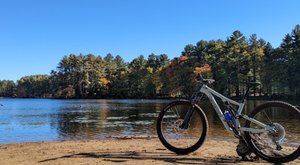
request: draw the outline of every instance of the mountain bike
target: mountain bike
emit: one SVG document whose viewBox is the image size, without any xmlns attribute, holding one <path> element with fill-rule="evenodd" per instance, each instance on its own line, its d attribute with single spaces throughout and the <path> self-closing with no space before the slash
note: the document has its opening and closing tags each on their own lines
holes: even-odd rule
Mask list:
<svg viewBox="0 0 300 165">
<path fill-rule="evenodd" d="M 160 140 L 166 148 L 178 154 L 187 154 L 196 150 L 203 144 L 206 138 L 208 130 L 208 121 L 202 109 L 197 103 L 206 95 L 220 119 L 226 130 L 233 133 L 235 137 L 246 142 L 246 146 L 259 157 L 271 163 L 282 163 L 291 161 L 299 157 L 300 153 L 300 111 L 294 106 L 285 102 L 277 101 L 271 101 L 257 106 L 249 115 L 241 114 L 245 106 L 250 89 L 260 84 L 253 82 L 244 82 L 247 88 L 242 98 L 239 102 L 235 101 L 224 96 L 209 87 L 214 81 L 213 79 L 204 79 L 199 73 L 198 81 L 201 89 L 195 93 L 192 99 L 188 100 L 180 100 L 174 101 L 165 106 L 158 116 L 157 123 L 157 133 Z M 222 110 L 215 98 L 219 98 L 226 108 Z"/>
</svg>

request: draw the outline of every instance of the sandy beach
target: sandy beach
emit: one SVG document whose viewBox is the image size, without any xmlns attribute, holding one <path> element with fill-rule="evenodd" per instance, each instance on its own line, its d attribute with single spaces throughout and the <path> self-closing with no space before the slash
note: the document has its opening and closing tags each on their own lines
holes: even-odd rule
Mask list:
<svg viewBox="0 0 300 165">
<path fill-rule="evenodd" d="M 100 164 L 141 164 L 145 165 L 149 164 L 230 164 L 270 164 L 261 160 L 253 162 L 241 161 L 235 152 L 237 141 L 231 142 L 212 140 L 207 140 L 201 148 L 194 152 L 188 155 L 177 155 L 167 150 L 160 142 L 157 138 L 149 138 L 145 137 L 141 138 L 124 138 L 111 138 L 103 140 L 75 141 L 47 142 L 22 143 L 14 144 L 0 144 L 0 165 L 17 165 L 21 164 L 30 165 L 34 164 L 49 165 L 65 165 L 83 164 L 87 165 Z M 299 164 L 300 160 L 298 158 L 297 160 L 287 164 Z"/>
</svg>

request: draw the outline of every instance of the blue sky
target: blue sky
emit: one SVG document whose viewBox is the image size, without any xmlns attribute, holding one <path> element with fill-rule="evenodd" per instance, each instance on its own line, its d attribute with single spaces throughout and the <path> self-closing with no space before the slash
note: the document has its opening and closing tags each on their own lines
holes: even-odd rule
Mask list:
<svg viewBox="0 0 300 165">
<path fill-rule="evenodd" d="M 49 74 L 51 70 L 56 69 L 57 64 L 64 55 L 75 54 L 85 54 L 92 53 L 103 57 L 108 53 L 115 55 L 119 54 L 128 62 L 142 54 L 146 57 L 152 53 L 159 54 L 166 53 L 170 58 L 179 57 L 185 45 L 194 44 L 201 40 L 221 39 L 225 40 L 234 30 L 240 30 L 247 38 L 253 33 L 271 43 L 275 47 L 279 46 L 285 34 L 290 33 L 296 24 L 300 24 L 300 0 L 250 0 L 173 0 L 0 0 L 0 80 L 8 79 L 15 81 L 26 75 L 43 74 Z"/>
</svg>

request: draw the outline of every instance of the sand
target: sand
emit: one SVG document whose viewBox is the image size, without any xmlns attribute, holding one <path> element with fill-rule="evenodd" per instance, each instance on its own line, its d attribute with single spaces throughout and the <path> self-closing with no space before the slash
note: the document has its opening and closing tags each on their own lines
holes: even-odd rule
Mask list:
<svg viewBox="0 0 300 165">
<path fill-rule="evenodd" d="M 128 138 L 125 137 L 121 138 L 110 138 L 102 140 L 76 141 L 43 142 L 8 144 L 0 144 L 0 165 L 18 165 L 22 164 L 27 165 L 37 164 L 44 165 L 67 165 L 82 164 L 86 165 L 101 164 L 138 164 L 142 165 L 159 164 L 270 164 L 261 160 L 253 162 L 241 161 L 235 152 L 237 141 L 230 142 L 219 140 L 208 140 L 196 151 L 187 155 L 177 155 L 171 152 L 164 147 L 157 138 L 137 137 L 132 137 Z M 287 164 L 300 164 L 300 160 L 298 158 L 297 160 Z"/>
</svg>

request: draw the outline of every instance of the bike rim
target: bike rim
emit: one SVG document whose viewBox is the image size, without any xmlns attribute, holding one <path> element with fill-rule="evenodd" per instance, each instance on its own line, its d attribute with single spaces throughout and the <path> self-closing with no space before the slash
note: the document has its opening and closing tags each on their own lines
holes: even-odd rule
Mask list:
<svg viewBox="0 0 300 165">
<path fill-rule="evenodd" d="M 292 154 L 297 151 L 300 145 L 300 127 L 299 129 L 300 121 L 299 114 L 297 111 L 289 109 L 282 107 L 265 107 L 256 113 L 253 118 L 272 127 L 275 131 L 273 132 L 257 134 L 250 134 L 253 146 L 257 149 L 256 150 L 269 157 L 276 158 L 281 158 L 286 157 Z M 250 127 L 253 128 L 262 128 L 251 122 Z"/>
<path fill-rule="evenodd" d="M 172 106 L 167 110 L 165 112 L 162 119 L 161 125 L 161 129 L 162 135 L 166 141 L 167 143 L 176 148 L 181 149 L 186 149 L 191 147 L 195 145 L 199 140 L 204 130 L 203 129 L 202 120 L 200 115 L 198 111 L 194 109 L 189 125 L 187 129 L 184 129 L 180 128 L 181 123 L 182 124 L 184 117 L 187 112 L 191 107 L 191 105 L 189 104 L 179 104 L 181 105 L 176 105 Z"/>
</svg>

